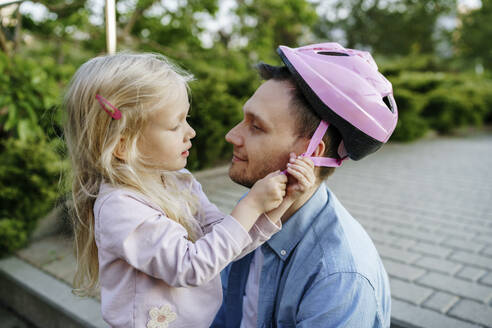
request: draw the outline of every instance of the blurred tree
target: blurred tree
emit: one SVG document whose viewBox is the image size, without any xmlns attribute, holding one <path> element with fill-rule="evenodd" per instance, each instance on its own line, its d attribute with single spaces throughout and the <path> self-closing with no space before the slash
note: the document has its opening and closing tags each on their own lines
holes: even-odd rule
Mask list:
<svg viewBox="0 0 492 328">
<path fill-rule="evenodd" d="M 121 3 L 128 3 L 128 8 L 125 13 L 121 13 L 118 20 L 121 33 L 119 33 L 120 39 L 123 43 L 122 47 L 125 48 L 163 52 L 166 55 L 179 60 L 189 58 L 193 52 L 198 53 L 202 48 L 202 44 L 199 37 L 204 28 L 201 23 L 204 16 L 213 18 L 218 9 L 218 0 L 199 0 L 177 1 L 172 5 L 165 1 L 153 0 L 138 0 L 133 7 L 130 1 L 124 1 Z"/>
<path fill-rule="evenodd" d="M 48 48 L 52 56 L 54 56 L 58 64 L 64 63 L 64 57 L 65 53 L 64 45 L 77 40 L 77 33 L 80 33 L 79 27 L 84 27 L 90 25 L 88 21 L 89 17 L 89 12 L 85 9 L 86 1 L 80 0 L 32 0 L 31 2 L 44 6 L 47 12 L 43 20 L 34 20 L 29 13 L 22 15 L 17 27 L 23 26 L 19 34 L 26 32 L 35 37 L 38 42 L 44 42 L 49 44 Z M 21 49 L 21 52 L 26 52 L 26 49 Z M 23 39 L 19 36 L 19 40 Z"/>
<path fill-rule="evenodd" d="M 340 32 L 342 32 L 345 46 L 353 48 L 369 48 L 373 51 L 386 56 L 395 55 L 404 55 L 410 53 L 433 53 L 436 45 L 435 39 L 436 23 L 439 17 L 455 8 L 456 0 L 432 0 L 428 1 L 412 0 L 397 0 L 393 1 L 375 0 L 349 0 L 329 2 L 332 6 L 327 6 L 327 2 L 319 1 L 321 17 L 314 30 L 318 37 L 327 40 L 339 39 Z"/>
<path fill-rule="evenodd" d="M 317 17 L 315 6 L 311 3 L 305 0 L 242 0 L 237 2 L 235 13 L 240 21 L 236 24 L 232 34 L 227 37 L 227 46 L 231 46 L 230 40 L 244 40 L 246 50 L 254 61 L 260 60 L 267 61 L 273 60 L 278 62 L 278 57 L 275 51 L 278 45 L 286 45 L 292 47 L 298 46 L 298 41 L 307 34 L 310 34 L 311 27 L 316 23 Z"/>
<path fill-rule="evenodd" d="M 461 23 L 456 32 L 456 40 L 458 51 L 468 64 L 467 66 L 477 66 L 478 69 L 481 65 L 488 70 L 492 70 L 492 44 L 490 41 L 492 38 L 492 0 L 482 0 L 481 3 L 482 3 L 481 7 L 473 10 L 462 12 L 460 16 Z"/>
</svg>

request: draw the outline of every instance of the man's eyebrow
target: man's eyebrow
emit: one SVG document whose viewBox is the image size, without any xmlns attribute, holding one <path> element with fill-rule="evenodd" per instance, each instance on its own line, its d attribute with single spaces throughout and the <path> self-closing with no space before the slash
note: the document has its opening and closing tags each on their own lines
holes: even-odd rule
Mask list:
<svg viewBox="0 0 492 328">
<path fill-rule="evenodd" d="M 264 120 L 259 116 L 253 113 L 249 112 L 245 114 L 253 119 L 253 120 L 257 122 L 261 125 L 266 128 L 270 128 L 270 125 Z"/>
</svg>

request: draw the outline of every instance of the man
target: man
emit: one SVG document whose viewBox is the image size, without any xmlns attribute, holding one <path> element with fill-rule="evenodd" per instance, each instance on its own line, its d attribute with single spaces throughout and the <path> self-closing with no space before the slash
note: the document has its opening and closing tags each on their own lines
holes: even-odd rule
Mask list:
<svg viewBox="0 0 492 328">
<path fill-rule="evenodd" d="M 285 168 L 291 151 L 311 158 L 316 166 L 317 179 L 315 186 L 294 202 L 282 217 L 283 229 L 258 249 L 227 267 L 222 274 L 224 297 L 223 304 L 212 326 L 232 328 L 267 327 L 390 327 L 390 289 L 387 275 L 374 245 L 365 231 L 340 203 L 323 181 L 347 158 L 359 159 L 375 151 L 388 140 L 396 125 L 397 113 L 390 83 L 377 71 L 377 67 L 369 53 L 344 48 L 335 43 L 325 43 L 293 49 L 281 46 L 278 51 L 286 67 L 276 67 L 260 64 L 258 68 L 261 76 L 266 80 L 244 106 L 244 119 L 227 134 L 226 140 L 234 145 L 233 158 L 229 173 L 231 180 L 247 187 L 270 172 Z"/>
</svg>

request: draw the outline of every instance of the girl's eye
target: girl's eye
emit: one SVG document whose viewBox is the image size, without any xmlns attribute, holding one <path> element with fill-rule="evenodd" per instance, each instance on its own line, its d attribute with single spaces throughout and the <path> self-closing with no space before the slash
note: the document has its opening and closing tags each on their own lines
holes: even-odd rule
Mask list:
<svg viewBox="0 0 492 328">
<path fill-rule="evenodd" d="M 179 125 L 174 128 L 170 130 L 172 131 L 177 131 L 179 127 Z"/>
</svg>

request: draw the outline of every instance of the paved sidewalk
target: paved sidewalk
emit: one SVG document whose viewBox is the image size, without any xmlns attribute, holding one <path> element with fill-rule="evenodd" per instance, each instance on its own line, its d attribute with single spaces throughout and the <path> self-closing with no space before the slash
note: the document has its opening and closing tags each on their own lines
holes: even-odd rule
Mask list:
<svg viewBox="0 0 492 328">
<path fill-rule="evenodd" d="M 492 327 L 492 133 L 470 137 L 428 139 L 409 144 L 392 144 L 384 146 L 381 151 L 359 162 L 346 161 L 328 181 L 328 185 L 355 218 L 360 221 L 374 241 L 383 259 L 384 264 L 390 276 L 393 301 L 392 322 L 402 327 L 464 327 Z M 68 283 L 73 276 L 74 260 L 71 254 L 71 241 L 62 235 L 54 235 L 41 239 L 16 255 L 23 260 Z M 227 166 L 195 174 L 209 198 L 225 211 L 229 211 L 246 189 L 231 182 L 227 175 Z"/>
</svg>

